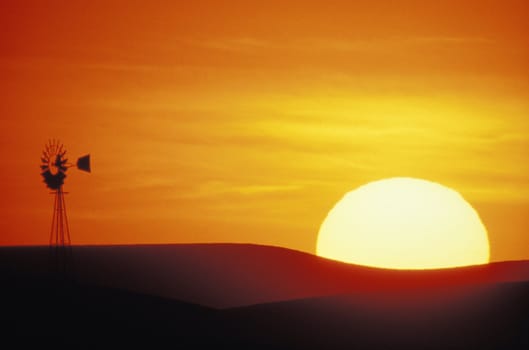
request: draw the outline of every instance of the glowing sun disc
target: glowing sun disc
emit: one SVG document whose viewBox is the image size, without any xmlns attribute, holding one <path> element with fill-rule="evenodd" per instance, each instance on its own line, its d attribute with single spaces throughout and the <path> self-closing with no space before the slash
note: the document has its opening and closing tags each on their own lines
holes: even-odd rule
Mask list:
<svg viewBox="0 0 529 350">
<path fill-rule="evenodd" d="M 453 267 L 489 263 L 489 243 L 486 229 L 474 208 L 457 192 L 440 184 L 424 180 L 411 178 L 391 178 L 368 183 L 346 194 L 330 211 L 321 225 L 318 236 L 316 253 L 320 256 L 345 262 L 376 267 L 403 269 L 425 269 Z"/>
</svg>

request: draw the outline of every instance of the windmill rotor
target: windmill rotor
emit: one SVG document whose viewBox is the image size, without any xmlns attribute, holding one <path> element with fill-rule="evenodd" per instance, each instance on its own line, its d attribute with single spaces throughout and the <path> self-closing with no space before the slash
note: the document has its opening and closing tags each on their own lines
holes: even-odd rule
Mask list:
<svg viewBox="0 0 529 350">
<path fill-rule="evenodd" d="M 66 171 L 71 167 L 75 164 L 68 163 L 68 159 L 66 157 L 66 150 L 63 144 L 62 144 L 57 140 L 50 140 L 45 146 L 41 156 L 41 173 L 44 182 L 50 190 L 58 190 L 64 183 L 66 176 Z M 88 172 L 91 172 L 90 161 L 90 155 L 87 155 L 80 157 L 75 165 L 80 170 Z"/>
</svg>

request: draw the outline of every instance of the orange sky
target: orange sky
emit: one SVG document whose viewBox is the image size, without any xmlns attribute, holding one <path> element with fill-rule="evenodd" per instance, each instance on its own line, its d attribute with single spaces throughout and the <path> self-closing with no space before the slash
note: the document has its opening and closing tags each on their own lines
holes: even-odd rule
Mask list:
<svg viewBox="0 0 529 350">
<path fill-rule="evenodd" d="M 529 259 L 529 5 L 523 1 L 400 1 L 288 1 L 141 1 L 2 1 L 0 13 L 0 150 L 3 188 L 1 200 L 0 245 L 47 244 L 53 199 L 42 183 L 38 169 L 41 149 L 49 138 L 60 138 L 67 147 L 71 158 L 90 152 L 93 157 L 93 174 L 70 170 L 65 189 L 74 244 L 190 242 L 250 242 L 277 245 L 313 252 L 319 226 L 327 212 L 344 193 L 367 182 L 390 176 L 413 176 L 440 182 L 459 191 L 476 207 L 489 230 L 492 260 Z"/>
</svg>

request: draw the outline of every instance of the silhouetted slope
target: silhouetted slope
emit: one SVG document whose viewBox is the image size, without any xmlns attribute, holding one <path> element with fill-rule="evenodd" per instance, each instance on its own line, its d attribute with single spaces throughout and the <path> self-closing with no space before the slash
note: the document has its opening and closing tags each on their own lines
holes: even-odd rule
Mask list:
<svg viewBox="0 0 529 350">
<path fill-rule="evenodd" d="M 170 345 L 196 348 L 202 345 L 228 345 L 232 348 L 385 349 L 529 349 L 529 262 L 509 262 L 454 269 L 430 271 L 399 271 L 374 269 L 338 263 L 287 249 L 248 245 L 170 245 L 163 246 L 75 247 L 75 273 L 71 279 L 49 272 L 47 247 L 0 248 L 0 329 L 7 335 L 69 335 L 83 343 L 87 340 L 99 344 L 111 335 L 118 344 L 136 344 L 137 335 L 173 335 Z M 197 300 L 214 306 L 243 305 L 247 306 L 218 310 L 196 305 Z M 268 303 L 252 305 L 258 299 Z"/>
<path fill-rule="evenodd" d="M 403 271 L 369 268 L 336 262 L 300 252 L 278 247 L 238 244 L 190 244 L 183 245 L 94 246 L 74 247 L 75 277 L 79 283 L 131 290 L 138 293 L 155 295 L 218 308 L 241 306 L 269 302 L 353 292 L 392 291 L 421 288 L 436 288 L 461 285 L 529 280 L 529 262 L 505 262 L 454 269 L 415 271 Z M 0 265 L 18 272 L 27 271 L 45 271 L 47 267 L 47 247 L 42 247 L 0 248 Z"/>
<path fill-rule="evenodd" d="M 256 339 L 262 339 L 270 345 L 279 344 L 294 348 L 323 349 L 518 349 L 529 349 L 529 282 L 520 282 L 463 287 L 459 286 L 427 291 L 421 290 L 394 292 L 360 293 L 265 304 L 226 310 L 224 314 L 231 323 L 225 324 L 224 334 L 238 334 L 249 342 Z"/>
<path fill-rule="evenodd" d="M 116 289 L 85 286 L 62 280 L 39 279 L 11 280 L 4 278 L 0 298 L 0 324 L 3 334 L 12 336 L 51 335 L 69 339 L 75 344 L 108 344 L 108 336 L 119 345 L 136 344 L 139 336 L 171 336 L 166 345 L 195 348 L 205 345 L 225 346 L 244 349 L 294 348 L 311 349 L 525 349 L 529 346 L 529 282 L 473 286 L 457 286 L 435 290 L 406 290 L 398 292 L 357 293 L 264 304 L 224 310 L 215 310 L 173 300 L 139 294 Z M 150 340 L 146 345 L 153 348 Z"/>
<path fill-rule="evenodd" d="M 202 335 L 203 328 L 208 326 L 209 314 L 217 311 L 178 301 L 134 293 L 117 289 L 83 286 L 58 280 L 53 283 L 48 282 L 18 284 L 9 286 L 3 285 L 0 304 L 1 310 L 0 323 L 2 331 L 10 335 L 34 336 L 38 335 L 67 336 L 76 336 L 88 339 L 95 337 L 133 335 L 168 335 L 186 338 Z"/>
</svg>

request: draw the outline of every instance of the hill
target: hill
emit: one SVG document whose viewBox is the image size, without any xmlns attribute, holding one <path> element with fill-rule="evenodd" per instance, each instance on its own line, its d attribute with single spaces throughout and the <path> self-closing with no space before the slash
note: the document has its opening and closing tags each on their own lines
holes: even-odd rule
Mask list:
<svg viewBox="0 0 529 350">
<path fill-rule="evenodd" d="M 518 282 L 468 286 L 456 286 L 435 290 L 409 290 L 397 292 L 355 293 L 250 306 L 225 310 L 225 317 L 230 323 L 225 323 L 225 334 L 239 333 L 239 338 L 249 342 L 266 342 L 271 348 L 278 344 L 288 348 L 321 349 L 529 349 L 529 282 Z"/>
<path fill-rule="evenodd" d="M 395 348 L 404 349 L 527 349 L 529 345 L 529 262 L 507 262 L 453 269 L 426 271 L 401 271 L 376 269 L 344 264 L 281 248 L 250 245 L 201 245 L 75 247 L 75 268 L 71 279 L 49 271 L 47 247 L 0 248 L 0 289 L 1 327 L 4 335 L 53 335 L 68 337 L 75 345 L 80 339 L 98 344 L 109 336 L 118 344 L 137 344 L 137 336 L 171 336 L 173 346 L 227 345 L 233 348 L 379 349 Z M 152 347 L 153 337 L 149 337 L 148 345 Z"/>
<path fill-rule="evenodd" d="M 486 265 L 437 270 L 405 271 L 371 268 L 347 264 L 321 258 L 313 255 L 279 247 L 241 244 L 186 244 L 180 245 L 91 246 L 74 246 L 74 275 L 78 283 L 97 286 L 123 289 L 139 293 L 175 299 L 216 308 L 225 308 L 280 301 L 357 292 L 396 291 L 412 289 L 434 289 L 458 286 L 529 280 L 529 261 L 517 261 L 493 263 Z M 19 273 L 45 273 L 48 265 L 48 247 L 29 247 L 7 248 L 0 248 L 0 269 L 10 269 Z"/>
</svg>

